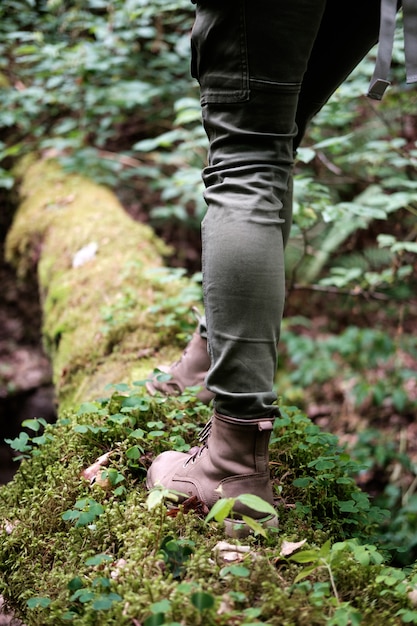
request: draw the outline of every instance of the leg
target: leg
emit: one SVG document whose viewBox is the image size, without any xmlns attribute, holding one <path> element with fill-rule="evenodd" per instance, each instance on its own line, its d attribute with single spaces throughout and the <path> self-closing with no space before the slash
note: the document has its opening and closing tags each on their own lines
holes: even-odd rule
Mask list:
<svg viewBox="0 0 417 626">
<path fill-rule="evenodd" d="M 216 408 L 208 441 L 192 455 L 174 452 L 163 453 L 153 463 L 148 473 L 147 484 L 150 488 L 158 483 L 189 496 L 196 495 L 210 507 L 219 497 L 253 493 L 272 503 L 273 497 L 269 476 L 268 445 L 276 409 L 272 390 L 276 364 L 276 348 L 284 299 L 283 220 L 281 213 L 292 167 L 296 109 L 299 90 L 326 0 L 263 0 L 254 7 L 242 0 L 233 3 L 211 0 L 198 5 L 193 38 L 195 67 L 201 83 L 204 121 L 210 143 L 209 164 L 204 173 L 208 210 L 203 227 L 203 274 L 209 343 L 211 347 L 212 367 L 208 379 L 212 391 L 217 393 Z M 260 515 L 237 504 L 236 514 Z M 262 16 L 270 15 L 266 23 Z"/>
<path fill-rule="evenodd" d="M 227 4 L 220 0 L 206 0 L 199 5 L 193 36 L 195 71 L 201 85 L 204 124 L 210 141 L 209 165 L 204 172 L 208 210 L 203 227 L 203 267 L 205 299 L 212 364 L 207 380 L 209 388 L 217 395 L 210 436 L 193 455 L 166 451 L 154 461 L 148 473 L 147 488 L 160 484 L 189 496 L 196 495 L 210 507 L 220 497 L 253 492 L 272 504 L 273 498 L 268 472 L 268 443 L 275 411 L 273 387 L 277 343 L 284 296 L 283 249 L 288 233 L 285 208 L 289 206 L 293 149 L 297 146 L 307 120 L 318 110 L 345 75 L 346 64 L 341 62 L 341 74 L 328 81 L 320 94 L 316 89 L 299 91 L 305 77 L 313 77 L 317 68 L 309 62 L 318 43 L 324 8 L 336 8 L 338 0 L 304 0 L 258 0 L 256 8 L 244 0 Z M 238 505 L 234 508 L 237 515 L 258 514 Z M 344 31 L 343 15 L 337 9 L 338 22 L 333 24 Z M 371 0 L 375 19 L 377 23 L 376 4 Z M 296 119 L 301 128 L 297 136 Z"/>
<path fill-rule="evenodd" d="M 291 174 L 298 95 L 309 57 L 320 23 L 325 0 L 300 0 L 292 2 L 261 0 L 261 4 L 239 2 L 227 5 L 210 1 L 201 6 L 194 31 L 196 70 L 202 89 L 203 117 L 210 144 L 209 164 L 204 173 L 208 210 L 203 223 L 203 275 L 209 346 L 212 365 L 207 378 L 207 386 L 216 395 L 215 408 L 224 415 L 253 418 L 276 414 L 275 395 L 272 389 L 276 368 L 277 346 L 284 299 L 284 251 L 281 213 Z"/>
<path fill-rule="evenodd" d="M 342 6 L 338 0 L 328 0 L 311 53 L 303 79 L 296 112 L 296 126 L 297 132 L 293 144 L 294 153 L 300 144 L 310 121 L 326 102 L 338 87 L 377 41 L 380 13 L 380 0 L 370 0 L 365 4 L 360 0 L 355 0 Z M 209 402 L 215 397 L 213 393 L 204 388 L 204 380 L 210 364 L 210 359 L 206 353 L 206 319 L 201 318 L 197 332 L 180 361 L 167 368 L 172 377 L 168 384 L 155 382 L 152 388 L 167 394 L 173 393 L 178 390 L 183 390 L 185 386 L 201 386 L 202 390 L 197 396 L 204 402 Z M 282 207 L 280 211 L 282 239 L 284 249 L 289 237 L 292 219 L 292 181 L 290 176 L 287 190 L 282 199 Z M 196 65 L 205 65 L 204 58 L 198 55 L 198 41 L 195 49 L 195 73 L 199 75 L 199 69 Z M 271 109 L 272 101 L 266 103 L 266 111 Z M 195 339 L 199 334 L 203 341 Z M 208 4 L 215 5 L 214 0 Z M 355 37 L 351 39 L 354 31 Z"/>
<path fill-rule="evenodd" d="M 338 0 L 327 0 L 326 8 L 308 64 L 301 89 L 296 117 L 297 127 L 297 135 L 294 141 L 294 148 L 298 149 L 309 123 L 337 89 L 377 42 L 380 22 L 380 0 L 369 0 L 365 3 L 361 0 L 352 0 L 347 3 L 342 3 Z"/>
</svg>

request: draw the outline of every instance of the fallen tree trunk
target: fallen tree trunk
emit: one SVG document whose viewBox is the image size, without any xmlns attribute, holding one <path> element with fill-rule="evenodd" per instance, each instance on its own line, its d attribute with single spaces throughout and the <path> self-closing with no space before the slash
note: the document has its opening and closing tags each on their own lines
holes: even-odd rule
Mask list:
<svg viewBox="0 0 417 626">
<path fill-rule="evenodd" d="M 166 275 L 162 269 L 164 255 L 169 251 L 148 226 L 133 221 L 125 212 L 113 193 L 83 177 L 65 175 L 53 161 L 38 161 L 25 169 L 20 188 L 21 203 L 6 243 L 6 259 L 17 268 L 19 276 L 23 276 L 37 263 L 40 293 L 43 309 L 43 338 L 46 350 L 53 364 L 54 382 L 59 407 L 72 406 L 77 402 L 96 397 L 107 383 L 126 381 L 145 376 L 153 367 L 152 357 L 161 350 L 160 358 L 169 360 L 178 349 L 175 345 L 175 323 L 170 327 L 157 326 L 165 314 L 174 313 L 167 302 L 185 289 L 185 282 Z"/>
</svg>

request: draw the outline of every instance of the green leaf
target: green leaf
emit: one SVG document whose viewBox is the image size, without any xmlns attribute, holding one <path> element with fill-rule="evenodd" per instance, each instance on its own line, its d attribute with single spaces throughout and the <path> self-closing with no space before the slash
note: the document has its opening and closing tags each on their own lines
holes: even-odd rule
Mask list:
<svg viewBox="0 0 417 626">
<path fill-rule="evenodd" d="M 78 410 L 77 414 L 80 415 L 99 413 L 101 412 L 100 408 L 97 404 L 90 402 L 86 402 L 81 404 Z"/>
<path fill-rule="evenodd" d="M 5 439 L 4 441 L 13 449 L 19 452 L 29 452 L 32 448 L 32 444 L 30 443 L 30 439 L 27 433 L 21 432 L 17 438 L 13 439 Z"/>
<path fill-rule="evenodd" d="M 404 609 L 400 609 L 396 614 L 396 616 L 401 616 L 401 619 L 403 623 L 407 623 L 416 624 L 417 622 L 417 611 Z"/>
<path fill-rule="evenodd" d="M 254 519 L 249 516 L 242 515 L 242 519 L 248 527 L 252 529 L 254 531 L 255 535 L 260 535 L 264 537 L 267 537 L 267 531 L 266 529 L 261 523 Z"/>
<path fill-rule="evenodd" d="M 78 519 L 76 523 L 76 527 L 85 526 L 90 524 L 94 521 L 96 517 L 92 512 L 88 511 L 83 511 L 85 512 L 80 512 Z"/>
<path fill-rule="evenodd" d="M 132 418 L 128 416 L 121 413 L 117 413 L 108 417 L 108 422 L 118 424 L 122 426 L 130 423 Z"/>
<path fill-rule="evenodd" d="M 91 601 L 94 597 L 94 595 L 93 591 L 86 589 L 78 589 L 70 596 L 70 600 L 73 601 L 77 600 L 82 603 L 84 604 Z"/>
<path fill-rule="evenodd" d="M 140 451 L 139 447 L 136 445 L 131 447 L 126 451 L 126 457 L 131 460 L 135 460 L 139 459 L 141 454 Z"/>
<path fill-rule="evenodd" d="M 116 391 L 122 392 L 122 393 L 130 391 L 130 386 L 126 383 L 116 383 L 118 384 L 114 384 L 113 387 Z"/>
<path fill-rule="evenodd" d="M 69 581 L 68 586 L 69 590 L 74 592 L 84 587 L 83 582 L 81 578 L 77 576 Z"/>
<path fill-rule="evenodd" d="M 93 515 L 97 517 L 103 514 L 104 512 L 104 508 L 100 503 L 96 502 L 94 500 L 89 502 L 89 510 Z"/>
<path fill-rule="evenodd" d="M 212 608 L 214 605 L 214 597 L 210 594 L 206 592 L 202 591 L 198 591 L 191 595 L 191 602 L 200 612 Z"/>
<path fill-rule="evenodd" d="M 235 503 L 235 498 L 222 498 L 216 502 L 206 517 L 205 520 L 206 523 L 214 518 L 219 523 L 223 522 L 225 518 L 229 515 L 232 510 Z"/>
<path fill-rule="evenodd" d="M 74 510 L 71 509 L 64 512 L 61 517 L 64 521 L 73 521 L 79 518 L 80 514 L 80 511 Z"/>
<path fill-rule="evenodd" d="M 164 500 L 165 494 L 163 490 L 158 488 L 155 488 L 150 491 L 147 497 L 146 503 L 148 511 L 152 510 L 161 504 Z"/>
<path fill-rule="evenodd" d="M 88 558 L 85 561 L 85 565 L 89 566 L 93 566 L 100 565 L 103 563 L 112 561 L 113 559 L 110 555 L 103 553 L 101 553 Z"/>
<path fill-rule="evenodd" d="M 319 551 L 319 554 L 320 558 L 325 559 L 327 559 L 329 557 L 331 549 L 331 544 L 330 540 L 327 540 L 321 547 Z"/>
<path fill-rule="evenodd" d="M 72 621 L 77 617 L 77 613 L 74 611 L 67 611 L 62 615 L 62 619 L 65 621 Z"/>
<path fill-rule="evenodd" d="M 308 477 L 301 477 L 303 478 L 298 478 L 293 481 L 293 485 L 296 487 L 303 488 L 307 487 L 313 480 L 312 478 Z"/>
<path fill-rule="evenodd" d="M 318 567 L 318 565 L 312 565 L 310 566 L 305 568 L 298 574 L 294 580 L 294 583 L 296 583 L 312 574 Z"/>
<path fill-rule="evenodd" d="M 242 494 L 238 496 L 237 495 L 236 500 L 240 502 L 246 506 L 258 512 L 276 516 L 276 511 L 272 505 L 267 502 L 263 499 L 256 495 L 250 494 Z"/>
<path fill-rule="evenodd" d="M 99 611 L 102 610 L 109 610 L 112 606 L 114 602 L 122 601 L 122 597 L 118 594 L 114 593 L 110 593 L 108 594 L 103 594 L 99 596 L 93 601 L 92 606 L 93 610 Z"/>
<path fill-rule="evenodd" d="M 232 565 L 223 567 L 220 571 L 220 576 L 225 577 L 230 574 L 237 577 L 241 577 L 246 578 L 250 576 L 250 570 L 243 565 L 237 564 Z"/>
<path fill-rule="evenodd" d="M 317 562 L 320 557 L 320 551 L 316 549 L 317 550 L 306 550 L 293 555 L 289 557 L 289 560 L 293 561 L 297 563 L 302 563 Z"/>
<path fill-rule="evenodd" d="M 38 432 L 41 426 L 40 420 L 36 419 L 27 419 L 22 422 L 22 427 L 28 428 L 36 432 Z"/>
<path fill-rule="evenodd" d="M 86 425 L 82 425 L 76 424 L 74 427 L 74 431 L 80 433 L 80 434 L 84 434 L 90 431 L 90 428 Z"/>
<path fill-rule="evenodd" d="M 356 513 L 358 510 L 357 505 L 353 500 L 350 500 L 346 501 L 339 501 L 338 504 L 339 508 L 341 512 L 347 512 Z"/>
<path fill-rule="evenodd" d="M 160 626 L 164 624 L 165 622 L 165 617 L 164 613 L 155 613 L 146 618 L 143 624 L 145 626 Z"/>
<path fill-rule="evenodd" d="M 139 396 L 129 396 L 123 401 L 122 406 L 121 412 L 124 412 L 125 409 L 130 410 L 137 409 L 141 411 L 147 411 L 149 408 L 149 399 Z"/>
<path fill-rule="evenodd" d="M 151 612 L 154 613 L 165 613 L 171 610 L 171 602 L 167 599 L 163 599 L 163 600 L 153 603 L 150 607 Z"/>
<path fill-rule="evenodd" d="M 138 428 L 134 430 L 129 434 L 129 437 L 141 439 L 142 437 L 143 439 L 145 435 L 145 431 L 143 430 L 144 429 Z"/>
<path fill-rule="evenodd" d="M 27 605 L 29 609 L 40 608 L 47 608 L 51 603 L 51 599 L 47 597 L 35 596 L 36 597 L 29 598 L 27 601 Z"/>
<path fill-rule="evenodd" d="M 125 480 L 125 478 L 121 472 L 114 468 L 111 468 L 103 470 L 102 474 L 104 474 L 104 478 L 108 477 L 112 486 L 116 486 L 117 485 Z"/>
</svg>

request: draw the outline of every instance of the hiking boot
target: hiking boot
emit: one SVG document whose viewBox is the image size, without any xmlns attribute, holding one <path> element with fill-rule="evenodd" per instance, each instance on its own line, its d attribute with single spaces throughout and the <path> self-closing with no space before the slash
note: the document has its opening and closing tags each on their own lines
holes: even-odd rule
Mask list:
<svg viewBox="0 0 417 626">
<path fill-rule="evenodd" d="M 207 340 L 201 336 L 197 328 L 179 360 L 174 363 L 170 366 L 159 366 L 158 369 L 162 372 L 171 376 L 170 380 L 158 380 L 158 373 L 155 373 L 152 377 L 146 384 L 146 388 L 151 395 L 155 395 L 157 391 L 167 396 L 178 395 L 182 393 L 187 387 L 199 387 L 200 389 L 195 396 L 203 403 L 208 405 L 215 395 L 205 387 L 205 378 L 210 366 L 210 359 L 207 347 Z"/>
<path fill-rule="evenodd" d="M 194 495 L 210 508 L 222 497 L 236 497 L 243 494 L 255 494 L 273 506 L 273 495 L 269 472 L 268 447 L 273 425 L 271 418 L 249 419 L 239 419 L 221 415 L 215 412 L 209 425 L 209 433 L 207 439 L 201 447 L 192 449 L 191 454 L 173 451 L 164 452 L 156 457 L 148 471 L 146 485 L 149 490 L 159 484 L 180 494 L 180 502 Z M 237 501 L 233 510 L 234 518 L 225 520 L 226 533 L 236 536 L 236 524 L 242 524 L 242 515 L 249 516 L 268 526 L 277 526 L 277 517 L 270 515 L 265 518 L 265 514 L 252 509 Z M 240 527 L 239 536 L 245 536 L 249 531 L 249 527 Z"/>
</svg>

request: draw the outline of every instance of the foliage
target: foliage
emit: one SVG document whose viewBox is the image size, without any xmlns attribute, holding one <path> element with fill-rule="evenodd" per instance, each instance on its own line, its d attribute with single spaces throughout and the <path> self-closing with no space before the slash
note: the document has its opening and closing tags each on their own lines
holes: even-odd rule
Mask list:
<svg viewBox="0 0 417 626">
<path fill-rule="evenodd" d="M 301 401 L 307 402 L 309 397 L 300 390 L 318 387 L 331 380 L 344 394 L 344 401 L 354 408 L 366 406 L 382 407 L 388 403 L 396 411 L 405 415 L 413 415 L 417 409 L 417 400 L 414 389 L 408 382 L 415 380 L 415 371 L 409 364 L 415 361 L 417 354 L 417 345 L 416 338 L 405 334 L 392 338 L 386 330 L 351 326 L 336 334 L 326 330 L 310 334 L 311 321 L 299 316 L 285 321 L 281 337 L 282 345 L 282 359 L 281 366 L 288 385 L 287 393 Z M 281 392 L 285 394 L 286 385 L 281 378 Z"/>
<path fill-rule="evenodd" d="M 55 425 L 29 424 L 35 432 L 43 427 L 45 436 L 23 461 L 13 482 L 2 488 L 0 507 L 2 526 L 0 547 L 1 565 L 0 588 L 7 601 L 20 610 L 29 626 L 72 623 L 77 624 L 109 623 L 130 624 L 134 619 L 146 624 L 215 624 L 291 623 L 298 609 L 306 618 L 300 623 L 347 624 L 408 623 L 416 614 L 407 595 L 417 584 L 412 568 L 391 567 L 387 551 L 378 547 L 381 515 L 352 479 L 362 465 L 347 456 L 333 435 L 323 432 L 295 407 L 283 407 L 281 417 L 275 423 L 271 449 L 271 466 L 281 528 L 260 533 L 251 519 L 254 536 L 224 544 L 221 524 L 234 505 L 229 499 L 219 501 L 208 517 L 196 507 L 175 506 L 175 494 L 159 493 L 157 498 L 145 492 L 143 481 L 149 453 L 190 445 L 210 409 L 196 402 L 192 405 L 189 394 L 173 399 L 146 396 L 142 380 L 133 385 L 117 384 L 104 399 L 82 404 L 76 413 L 63 414 Z M 272 507 L 255 496 L 241 496 L 247 506 L 268 515 Z M 140 454 L 132 465 L 132 442 Z M 228 550 L 224 561 L 219 550 Z M 30 560 L 31 568 L 22 566 Z"/>
<path fill-rule="evenodd" d="M 192 5 L 186 0 L 159 1 L 134 0 L 105 2 L 101 0 L 78 1 L 44 0 L 34 3 L 23 0 L 13 0 L 0 6 L 0 71 L 7 80 L 0 92 L 0 125 L 6 132 L 0 155 L 4 158 L 35 150 L 48 150 L 59 155 L 68 168 L 79 171 L 88 168 L 89 175 L 110 184 L 127 176 L 141 175 L 142 162 L 129 159 L 132 143 L 139 138 L 162 129 L 173 116 L 173 102 L 193 90 L 189 76 L 188 39 L 192 16 Z M 10 173 L 2 169 L 2 184 L 10 187 Z"/>
</svg>

